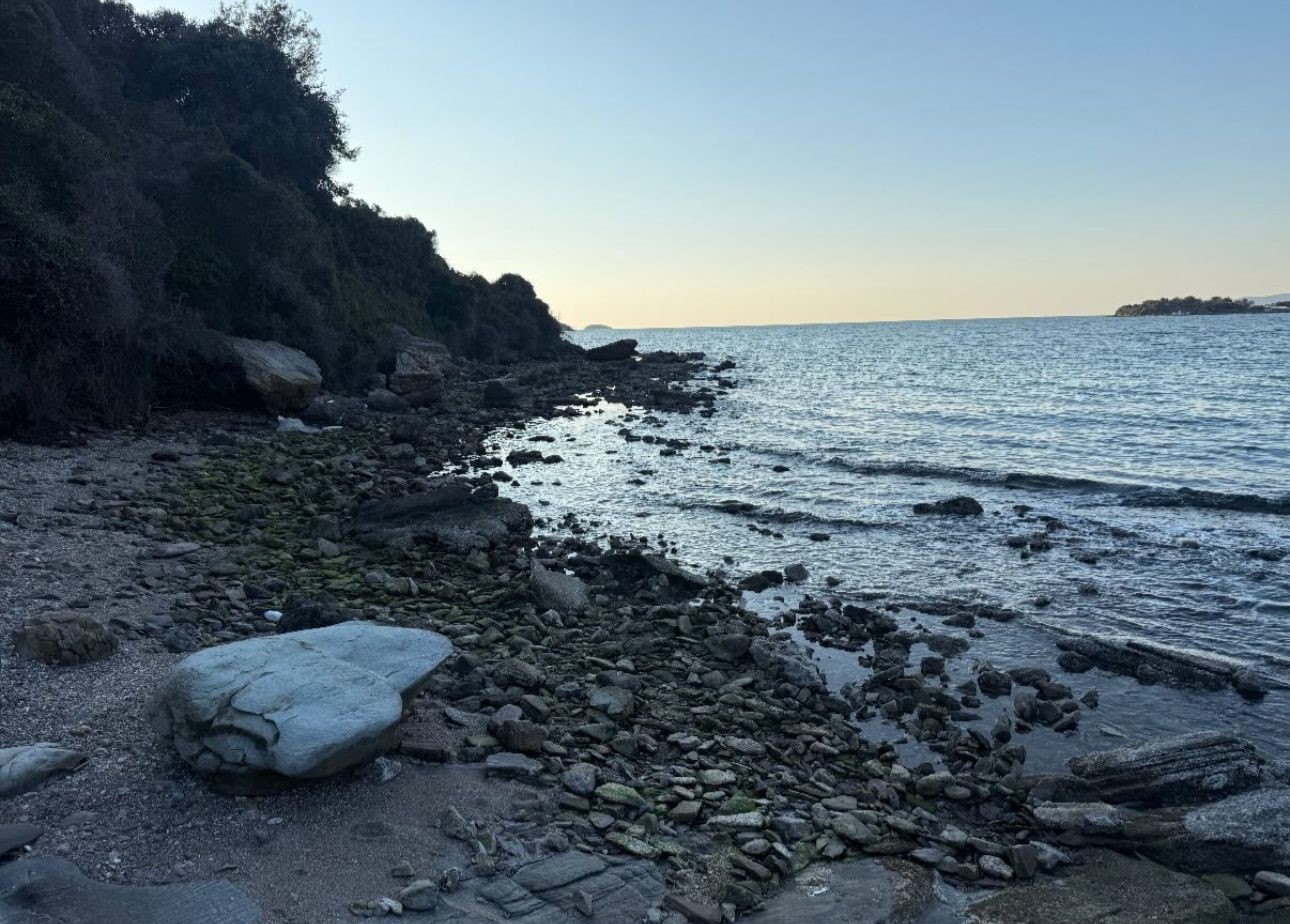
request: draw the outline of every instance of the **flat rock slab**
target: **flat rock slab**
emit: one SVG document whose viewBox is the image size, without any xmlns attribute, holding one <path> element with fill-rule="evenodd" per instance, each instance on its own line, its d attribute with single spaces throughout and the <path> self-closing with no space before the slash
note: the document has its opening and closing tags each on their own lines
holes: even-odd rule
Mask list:
<svg viewBox="0 0 1290 924">
<path fill-rule="evenodd" d="M 1220 801 L 1197 807 L 1175 807 L 1158 809 L 1137 815 L 1126 825 L 1125 836 L 1138 850 L 1175 868 L 1195 872 L 1256 872 L 1262 870 L 1290 871 L 1290 787 L 1272 787 L 1234 795 Z"/>
<path fill-rule="evenodd" d="M 448 639 L 433 632 L 348 621 L 334 626 L 236 642 L 198 652 L 177 664 L 156 695 L 149 710 L 154 727 L 198 773 L 252 790 L 284 779 L 307 779 L 328 776 L 388 749 L 405 706 L 453 649 Z"/>
<path fill-rule="evenodd" d="M 1039 921 L 1059 920 L 1064 924 L 1224 924 L 1232 919 L 1235 910 L 1222 891 L 1197 878 L 1170 870 L 1148 860 L 1137 860 L 1106 850 L 1090 850 L 1081 855 L 1084 864 L 1074 868 L 1068 877 L 1043 879 L 1031 884 L 1008 889 L 968 907 L 972 917 L 983 924 L 1032 924 Z"/>
<path fill-rule="evenodd" d="M 0 824 L 0 857 L 3 857 L 33 843 L 40 838 L 44 831 L 41 827 L 30 824 L 17 823 L 15 824 Z"/>
<path fill-rule="evenodd" d="M 1210 801 L 1259 787 L 1276 775 L 1275 770 L 1251 744 L 1226 733 L 1203 732 L 1149 741 L 1142 744 L 1083 755 L 1069 760 L 1068 767 L 1073 774 L 1095 789 L 1104 801 L 1117 804 L 1131 803 L 1155 806 Z"/>
<path fill-rule="evenodd" d="M 622 922 L 645 920 L 648 911 L 658 905 L 664 893 L 663 878 L 653 863 L 639 860 L 614 864 L 607 860 L 570 850 L 525 866 L 511 876 L 495 876 L 488 880 L 475 880 L 464 883 L 457 891 L 441 895 L 435 920 L 466 923 L 508 921 L 524 924 L 618 924 Z M 579 905 L 591 907 L 591 916 L 579 910 Z"/>
<path fill-rule="evenodd" d="M 201 882 L 149 887 L 104 884 L 87 879 L 74 864 L 61 859 L 34 857 L 0 865 L 0 921 L 4 924 L 190 924 L 260 924 L 263 918 L 255 903 L 239 889 L 224 881 Z"/>
<path fill-rule="evenodd" d="M 960 917 L 947 906 L 939 904 L 932 891 L 932 876 L 927 870 L 897 860 L 886 865 L 876 860 L 867 859 L 852 862 L 813 865 L 789 882 L 779 894 L 765 902 L 764 907 L 745 918 L 751 924 L 844 924 L 904 924 L 959 921 Z"/>
<path fill-rule="evenodd" d="M 79 752 L 50 743 L 38 743 L 31 745 L 0 749 L 0 798 L 16 796 L 36 789 L 51 778 L 76 770 L 87 761 L 87 757 Z"/>
</svg>

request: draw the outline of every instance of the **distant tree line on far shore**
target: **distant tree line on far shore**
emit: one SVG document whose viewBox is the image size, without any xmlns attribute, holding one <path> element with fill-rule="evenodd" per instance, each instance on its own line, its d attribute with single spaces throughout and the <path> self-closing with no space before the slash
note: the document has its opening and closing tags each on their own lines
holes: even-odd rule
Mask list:
<svg viewBox="0 0 1290 924">
<path fill-rule="evenodd" d="M 1290 302 L 1279 302 L 1269 306 L 1255 304 L 1251 299 L 1245 298 L 1236 299 L 1217 296 L 1205 299 L 1194 296 L 1153 299 L 1120 307 L 1114 314 L 1119 317 L 1156 316 L 1165 315 L 1209 315 L 1255 313 L 1264 313 L 1290 307 Z"/>
</svg>

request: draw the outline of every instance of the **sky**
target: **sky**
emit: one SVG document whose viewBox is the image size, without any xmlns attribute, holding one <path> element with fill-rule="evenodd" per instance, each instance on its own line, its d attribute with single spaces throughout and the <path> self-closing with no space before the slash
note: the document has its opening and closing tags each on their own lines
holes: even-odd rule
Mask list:
<svg viewBox="0 0 1290 924">
<path fill-rule="evenodd" d="M 524 275 L 566 324 L 650 327 L 1106 313 L 1122 304 L 1167 295 L 1258 295 L 1290 291 L 1290 3 L 1285 0 L 1082 0 L 1078 3 L 932 0 L 648 0 L 298 0 L 322 34 L 327 84 L 339 90 L 359 157 L 339 174 L 359 196 L 394 214 L 415 216 L 438 233 L 441 252 L 455 267 L 494 278 L 508 271 Z M 172 8 L 202 19 L 214 12 L 214 0 L 144 0 L 138 9 Z"/>
</svg>

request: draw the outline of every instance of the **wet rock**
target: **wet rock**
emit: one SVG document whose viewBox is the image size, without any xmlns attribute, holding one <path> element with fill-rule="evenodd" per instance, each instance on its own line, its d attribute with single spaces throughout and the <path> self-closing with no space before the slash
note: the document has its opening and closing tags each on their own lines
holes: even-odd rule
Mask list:
<svg viewBox="0 0 1290 924">
<path fill-rule="evenodd" d="M 919 503 L 913 506 L 913 513 L 921 515 L 962 516 L 977 516 L 983 514 L 983 509 L 979 502 L 969 496 L 961 495 L 940 501 Z"/>
<path fill-rule="evenodd" d="M 201 776 L 217 777 L 224 785 L 252 790 L 281 778 L 298 779 L 323 777 L 357 764 L 389 748 L 404 707 L 452 650 L 451 642 L 436 633 L 352 622 L 330 627 L 230 643 L 189 656 L 172 670 L 149 709 L 153 726 Z"/>
<path fill-rule="evenodd" d="M 367 395 L 365 401 L 367 407 L 374 411 L 385 413 L 403 413 L 411 409 L 408 401 L 403 397 L 383 388 L 371 390 Z"/>
<path fill-rule="evenodd" d="M 1059 649 L 1081 655 L 1098 667 L 1114 672 L 1136 677 L 1143 682 L 1215 690 L 1231 686 L 1248 697 L 1259 698 L 1274 686 L 1272 679 L 1245 662 L 1219 655 L 1180 649 L 1143 639 L 1124 637 L 1071 636 L 1057 640 Z"/>
<path fill-rule="evenodd" d="M 1011 693 L 1013 684 L 1010 676 L 1000 671 L 990 669 L 983 670 L 977 675 L 976 682 L 982 693 L 992 696 L 1003 696 Z"/>
<path fill-rule="evenodd" d="M 16 650 L 23 657 L 53 665 L 74 665 L 87 663 L 108 657 L 117 650 L 119 643 L 117 636 L 101 623 L 85 613 L 68 612 L 37 615 L 27 619 L 14 630 L 12 638 Z"/>
<path fill-rule="evenodd" d="M 1218 732 L 1201 732 L 1177 737 L 1156 739 L 1145 743 L 1076 757 L 1067 763 L 1070 771 L 1108 802 L 1160 806 L 1212 800 L 1257 788 L 1277 778 L 1277 771 L 1252 745 L 1229 734 Z"/>
<path fill-rule="evenodd" d="M 0 866 L 0 919 L 8 924 L 38 924 L 55 921 L 65 924 L 208 924 L 262 924 L 261 912 L 245 893 L 225 881 L 197 882 L 150 887 L 105 884 L 89 880 L 70 861 L 34 856 Z"/>
<path fill-rule="evenodd" d="M 636 352 L 637 340 L 629 338 L 625 338 L 586 351 L 586 358 L 595 362 L 603 362 L 620 361 L 630 359 Z"/>
<path fill-rule="evenodd" d="M 84 754 L 49 743 L 39 743 L 31 745 L 6 748 L 0 748 L 0 798 L 8 798 L 32 791 L 53 778 L 79 769 L 88 759 Z"/>
</svg>

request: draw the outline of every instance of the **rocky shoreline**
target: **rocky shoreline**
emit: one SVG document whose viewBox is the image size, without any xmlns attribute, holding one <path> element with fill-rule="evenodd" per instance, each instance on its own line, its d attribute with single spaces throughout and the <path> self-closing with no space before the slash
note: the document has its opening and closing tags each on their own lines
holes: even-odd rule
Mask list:
<svg viewBox="0 0 1290 924">
<path fill-rule="evenodd" d="M 880 610 L 809 598 L 780 626 L 746 609 L 739 584 L 687 571 L 666 556 L 667 540 L 590 542 L 576 530 L 534 536 L 531 512 L 504 497 L 506 480 L 491 434 L 549 414 L 577 414 L 606 398 L 653 412 L 713 413 L 730 366 L 705 367 L 696 357 L 615 349 L 586 361 L 409 371 L 403 381 L 378 383 L 366 399 L 318 398 L 301 426 L 276 431 L 259 417 L 184 414 L 156 421 L 147 435 L 100 434 L 86 449 L 4 448 L 0 502 L 0 624 L 12 642 L 0 650 L 0 746 L 57 745 L 10 767 L 13 789 L 0 808 L 0 921 L 34 922 L 60 900 L 69 921 L 89 885 L 55 890 L 50 883 L 76 881 L 67 861 L 92 881 L 131 888 L 132 908 L 179 907 L 219 879 L 232 884 L 224 917 L 161 917 L 157 920 L 319 922 L 392 915 L 440 921 L 821 920 L 1040 920 L 1053 883 L 1066 884 L 1062 920 L 1290 920 L 1290 801 L 1285 770 L 1229 736 L 1204 734 L 1073 763 L 1069 775 L 1027 775 L 1019 733 L 1035 723 L 1058 728 L 1096 707 L 1042 670 L 981 671 L 969 690 L 942 680 L 957 639 L 903 629 Z M 231 747 L 228 723 L 200 732 L 222 758 L 213 764 L 158 741 L 148 720 L 165 679 L 190 655 L 354 623 L 416 631 L 451 641 L 452 653 L 408 692 L 389 739 L 323 780 L 273 787 L 252 773 L 257 743 L 271 739 L 244 709 Z M 864 683 L 835 691 L 786 629 L 872 655 Z M 939 762 L 904 766 L 892 745 L 868 743 L 856 723 L 869 715 L 915 725 Z M 1011 712 L 986 735 L 964 723 L 983 696 L 1009 697 Z M 557 474 L 561 460 L 537 435 L 519 463 Z M 1154 884 L 1150 904 L 1098 899 L 1136 880 Z M 797 892 L 793 881 L 820 875 L 836 877 L 826 893 Z M 309 702 L 344 712 L 344 689 Z M 853 895 L 844 912 L 814 902 Z M 915 644 L 935 653 L 910 663 Z"/>
</svg>

